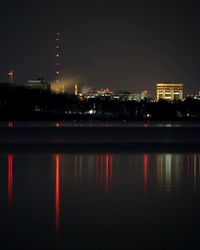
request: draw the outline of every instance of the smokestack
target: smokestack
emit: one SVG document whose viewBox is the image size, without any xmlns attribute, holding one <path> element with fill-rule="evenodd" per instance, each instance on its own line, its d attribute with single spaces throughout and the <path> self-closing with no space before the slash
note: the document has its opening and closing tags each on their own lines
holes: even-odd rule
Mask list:
<svg viewBox="0 0 200 250">
<path fill-rule="evenodd" d="M 78 95 L 78 82 L 75 82 L 74 91 L 74 93 L 77 97 Z"/>
</svg>

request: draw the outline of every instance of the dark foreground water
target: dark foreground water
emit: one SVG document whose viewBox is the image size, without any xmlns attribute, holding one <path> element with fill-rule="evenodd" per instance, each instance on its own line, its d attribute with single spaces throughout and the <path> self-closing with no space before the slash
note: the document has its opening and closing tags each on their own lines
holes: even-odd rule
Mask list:
<svg viewBox="0 0 200 250">
<path fill-rule="evenodd" d="M 200 229 L 200 154 L 196 153 L 146 153 L 56 153 L 19 153 L 0 153 L 0 226 L 1 232 L 0 249 L 7 249 L 137 249 L 200 249 L 199 233 Z"/>
</svg>

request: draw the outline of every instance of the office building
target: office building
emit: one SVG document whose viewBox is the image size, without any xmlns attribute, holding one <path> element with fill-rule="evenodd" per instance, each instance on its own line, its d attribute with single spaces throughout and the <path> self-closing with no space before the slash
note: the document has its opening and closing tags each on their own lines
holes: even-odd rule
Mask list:
<svg viewBox="0 0 200 250">
<path fill-rule="evenodd" d="M 36 89 L 44 91 L 50 91 L 50 84 L 42 79 L 37 79 L 39 80 L 29 80 L 26 85 L 27 88 L 30 89 Z"/>
<path fill-rule="evenodd" d="M 156 96 L 157 102 L 160 99 L 162 99 L 171 101 L 176 100 L 182 100 L 183 98 L 183 89 L 184 85 L 181 83 L 157 83 L 156 86 Z"/>
</svg>

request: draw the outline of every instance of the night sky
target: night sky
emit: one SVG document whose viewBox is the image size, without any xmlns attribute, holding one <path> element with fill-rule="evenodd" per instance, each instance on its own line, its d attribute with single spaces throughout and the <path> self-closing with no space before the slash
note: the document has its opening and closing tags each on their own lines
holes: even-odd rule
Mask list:
<svg viewBox="0 0 200 250">
<path fill-rule="evenodd" d="M 42 77 L 49 81 L 55 80 L 55 40 L 56 32 L 61 32 L 62 41 L 61 74 L 63 79 L 69 84 L 77 79 L 83 86 L 97 88 L 109 87 L 114 90 L 127 90 L 133 92 L 148 89 L 153 95 L 156 82 L 172 81 L 185 83 L 185 92 L 198 92 L 200 88 L 199 84 L 200 80 L 200 6 L 197 1 L 190 0 L 146 1 L 106 0 L 80 1 L 76 0 L 70 1 L 14 1 L 1 1 L 0 25 L 1 29 L 0 64 L 0 82 L 5 81 L 6 73 L 9 69 L 14 69 L 16 83 L 22 83 L 30 79 Z"/>
</svg>

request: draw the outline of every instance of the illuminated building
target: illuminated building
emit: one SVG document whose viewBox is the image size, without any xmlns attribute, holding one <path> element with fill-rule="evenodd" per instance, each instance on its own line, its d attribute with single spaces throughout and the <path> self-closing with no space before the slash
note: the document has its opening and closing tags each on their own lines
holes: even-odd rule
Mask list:
<svg viewBox="0 0 200 250">
<path fill-rule="evenodd" d="M 98 94 L 95 92 L 87 92 L 89 93 L 82 94 L 82 93 L 78 95 L 80 95 L 85 99 L 93 99 L 98 97 Z"/>
<path fill-rule="evenodd" d="M 99 89 L 97 90 L 97 94 L 100 96 L 109 96 L 113 95 L 113 91 L 107 88 L 108 89 Z"/>
<path fill-rule="evenodd" d="M 112 98 L 116 100 L 119 99 L 117 100 L 124 101 L 140 101 L 141 99 L 141 94 L 139 93 L 117 93 L 115 94 L 114 94 Z"/>
<path fill-rule="evenodd" d="M 99 98 L 107 98 L 112 100 L 127 101 L 136 101 L 138 102 L 142 100 L 142 99 L 149 98 L 149 94 L 148 91 L 144 91 L 139 93 L 130 93 L 126 91 L 120 91 L 116 93 L 109 89 L 99 89 L 95 91 L 91 91 L 83 94 L 84 93 L 80 93 L 81 96 L 86 99 Z"/>
<path fill-rule="evenodd" d="M 113 91 L 112 91 L 109 89 L 99 89 L 95 91 L 90 90 L 89 92 L 80 94 L 81 96 L 82 94 L 83 98 L 87 99 L 91 99 L 101 97 L 99 98 L 103 97 L 110 98 L 113 96 Z"/>
<path fill-rule="evenodd" d="M 156 98 L 157 100 L 161 99 L 168 100 L 182 100 L 183 98 L 183 84 L 181 83 L 157 83 L 156 86 Z"/>
<path fill-rule="evenodd" d="M 29 80 L 26 85 L 27 88 L 30 89 L 36 89 L 46 91 L 50 91 L 50 84 L 42 79 L 37 79 L 39 80 Z"/>
<path fill-rule="evenodd" d="M 114 94 L 113 95 L 112 99 L 117 99 L 123 101 L 135 101 L 139 102 L 144 99 L 146 98 L 150 98 L 148 91 L 147 92 L 146 90 L 141 92 L 135 93 L 131 93 L 124 91 L 120 91 Z"/>
<path fill-rule="evenodd" d="M 189 94 L 185 97 L 188 98 L 198 100 L 200 100 L 200 92 L 197 94 Z"/>
</svg>

